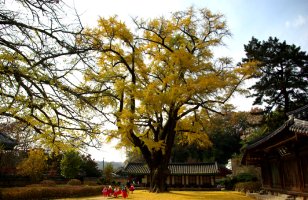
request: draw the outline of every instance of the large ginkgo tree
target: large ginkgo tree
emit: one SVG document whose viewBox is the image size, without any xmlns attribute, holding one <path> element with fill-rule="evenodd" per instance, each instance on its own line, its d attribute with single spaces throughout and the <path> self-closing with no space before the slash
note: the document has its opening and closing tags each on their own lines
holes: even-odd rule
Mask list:
<svg viewBox="0 0 308 200">
<path fill-rule="evenodd" d="M 170 17 L 164 17 L 145 20 L 136 18 L 132 20 L 135 26 L 130 27 L 116 17 L 104 18 L 99 18 L 97 28 L 88 29 L 85 33 L 88 37 L 80 37 L 78 42 L 82 45 L 89 45 L 99 53 L 96 67 L 89 68 L 84 74 L 85 80 L 83 86 L 90 90 L 105 90 L 105 94 L 89 95 L 89 100 L 98 108 L 112 115 L 109 120 L 117 127 L 106 131 L 109 138 L 120 138 L 120 146 L 133 146 L 139 148 L 150 170 L 150 192 L 161 192 L 166 191 L 166 179 L 169 173 L 168 165 L 176 134 L 181 138 L 178 142 L 192 143 L 204 147 L 211 145 L 205 130 L 210 117 L 214 113 L 220 113 L 230 98 L 236 91 L 240 91 L 241 83 L 247 78 L 252 71 L 249 65 L 233 67 L 230 58 L 222 58 L 214 59 L 213 48 L 223 44 L 223 38 L 230 35 L 225 22 L 223 15 L 213 13 L 207 9 L 200 9 L 190 8 L 185 11 L 172 13 Z"/>
</svg>

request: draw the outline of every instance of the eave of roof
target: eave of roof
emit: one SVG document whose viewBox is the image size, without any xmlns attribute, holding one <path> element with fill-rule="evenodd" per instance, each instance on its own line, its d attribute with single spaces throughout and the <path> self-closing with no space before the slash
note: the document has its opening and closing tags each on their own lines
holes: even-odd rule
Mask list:
<svg viewBox="0 0 308 200">
<path fill-rule="evenodd" d="M 288 120 L 280 127 L 273 132 L 267 135 L 253 143 L 247 146 L 246 150 L 250 150 L 255 148 L 267 141 L 271 139 L 277 135 L 277 134 L 281 133 L 284 129 L 288 129 L 288 130 L 297 134 L 308 136 L 308 121 L 296 118 L 297 116 L 302 117 L 302 116 L 306 116 L 306 112 L 308 108 L 308 105 L 289 113 L 289 120 Z"/>
<path fill-rule="evenodd" d="M 272 139 L 276 136 L 280 136 L 281 132 L 286 131 L 288 131 L 284 133 L 292 133 L 294 134 L 293 138 L 289 138 L 284 140 L 284 142 L 287 142 L 294 139 L 299 135 L 304 136 L 308 136 L 308 105 L 306 105 L 296 110 L 292 111 L 286 114 L 289 116 L 289 120 L 288 120 L 280 127 L 273 132 L 263 137 L 251 144 L 247 146 L 241 162 L 244 163 L 249 164 L 255 164 L 259 162 L 260 160 L 260 155 L 252 155 L 254 150 L 263 149 L 259 147 L 266 142 L 267 142 Z M 275 144 L 278 145 L 280 144 Z"/>
<path fill-rule="evenodd" d="M 168 165 L 168 169 L 170 170 L 171 175 L 211 175 L 220 173 L 218 168 L 217 163 L 172 163 Z M 150 174 L 150 171 L 148 167 L 145 163 L 128 163 L 123 169 L 121 172 L 127 174 L 146 175 Z"/>
<path fill-rule="evenodd" d="M 299 119 L 306 118 L 308 114 L 308 104 L 304 106 L 292 111 L 288 112 L 287 115 L 290 116 L 292 115 Z"/>
<path fill-rule="evenodd" d="M 168 167 L 172 175 L 179 175 L 183 174 L 192 175 L 211 174 L 215 174 L 219 173 L 219 169 L 218 168 L 217 163 L 194 163 L 190 164 L 178 163 L 170 163 Z"/>
<path fill-rule="evenodd" d="M 247 146 L 246 150 L 250 150 L 255 148 L 267 141 L 271 139 L 281 132 L 285 129 L 289 127 L 290 125 L 294 123 L 294 120 L 292 119 L 290 119 L 287 121 L 281 126 L 273 132 L 263 137 L 251 144 Z"/>
<path fill-rule="evenodd" d="M 289 128 L 289 130 L 296 133 L 301 135 L 305 135 L 308 136 L 308 121 L 296 119 L 294 119 L 294 124 L 292 124 Z"/>
</svg>

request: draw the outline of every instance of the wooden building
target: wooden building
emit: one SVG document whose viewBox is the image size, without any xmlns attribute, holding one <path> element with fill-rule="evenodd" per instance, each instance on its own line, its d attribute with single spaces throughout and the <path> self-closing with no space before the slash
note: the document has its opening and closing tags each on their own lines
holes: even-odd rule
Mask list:
<svg viewBox="0 0 308 200">
<path fill-rule="evenodd" d="M 308 198 L 308 105 L 287 114 L 289 118 L 281 127 L 257 141 L 248 146 L 242 160 L 242 164 L 251 165 L 255 165 L 261 167 L 262 181 L 264 190 L 274 193 L 281 193 Z"/>
<path fill-rule="evenodd" d="M 216 178 L 220 176 L 219 168 L 217 163 L 171 163 L 168 167 L 170 171 L 170 175 L 167 178 L 167 185 L 170 187 L 205 187 L 209 188 L 215 186 Z M 150 172 L 147 164 L 143 163 L 128 163 L 120 170 L 116 173 L 126 176 L 129 179 L 142 186 L 149 186 L 150 182 Z"/>
</svg>

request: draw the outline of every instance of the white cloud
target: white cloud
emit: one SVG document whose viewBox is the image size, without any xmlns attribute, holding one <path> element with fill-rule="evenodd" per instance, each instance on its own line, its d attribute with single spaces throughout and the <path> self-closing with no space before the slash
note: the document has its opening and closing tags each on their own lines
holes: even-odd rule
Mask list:
<svg viewBox="0 0 308 200">
<path fill-rule="evenodd" d="M 296 18 L 290 21 L 289 20 L 285 22 L 285 26 L 288 28 L 293 27 L 291 28 L 296 28 L 304 26 L 307 22 L 308 20 L 308 16 L 306 16 L 298 15 Z"/>
<path fill-rule="evenodd" d="M 294 22 L 294 26 L 296 27 L 303 26 L 305 24 L 306 24 L 308 17 L 308 16 L 304 16 L 306 17 L 299 15 Z"/>
</svg>

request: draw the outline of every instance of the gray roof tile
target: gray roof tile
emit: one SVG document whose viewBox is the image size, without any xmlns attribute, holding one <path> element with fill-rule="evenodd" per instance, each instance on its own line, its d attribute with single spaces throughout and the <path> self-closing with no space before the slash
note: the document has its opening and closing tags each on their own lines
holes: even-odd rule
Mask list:
<svg viewBox="0 0 308 200">
<path fill-rule="evenodd" d="M 216 174 L 220 173 L 218 168 L 217 163 L 170 163 L 168 167 L 170 171 L 171 175 L 205 175 Z M 130 174 L 136 174 L 143 175 L 150 174 L 150 171 L 146 163 L 128 163 L 121 171 L 121 173 Z"/>
</svg>

